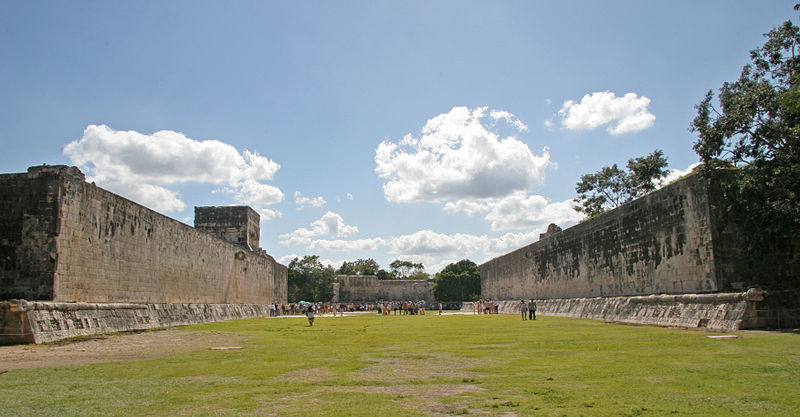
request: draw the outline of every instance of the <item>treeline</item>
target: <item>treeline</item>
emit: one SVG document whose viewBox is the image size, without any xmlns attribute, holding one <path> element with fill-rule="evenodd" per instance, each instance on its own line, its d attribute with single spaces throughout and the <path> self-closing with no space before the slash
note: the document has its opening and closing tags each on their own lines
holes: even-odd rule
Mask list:
<svg viewBox="0 0 800 417">
<path fill-rule="evenodd" d="M 333 294 L 333 278 L 338 275 L 373 275 L 382 280 L 408 279 L 417 280 L 426 280 L 432 277 L 424 271 L 424 264 L 397 259 L 389 265 L 389 271 L 382 269 L 374 259 L 359 259 L 353 262 L 345 261 L 338 269 L 322 263 L 317 255 L 308 255 L 301 258 L 294 258 L 288 265 L 288 302 L 309 301 L 314 302 L 330 301 Z M 440 301 L 473 301 L 480 298 L 480 274 L 478 266 L 469 259 L 450 264 L 434 276 L 434 296 Z"/>
</svg>

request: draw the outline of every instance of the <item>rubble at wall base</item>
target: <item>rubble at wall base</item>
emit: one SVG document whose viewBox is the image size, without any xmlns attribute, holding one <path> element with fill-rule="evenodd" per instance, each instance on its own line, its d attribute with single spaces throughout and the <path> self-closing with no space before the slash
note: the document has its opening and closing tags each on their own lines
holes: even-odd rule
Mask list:
<svg viewBox="0 0 800 417">
<path fill-rule="evenodd" d="M 269 313 L 269 306 L 265 304 L 144 304 L 122 303 L 76 303 L 43 301 L 31 302 L 23 300 L 12 300 L 7 302 L 0 302 L 0 345 L 26 343 L 47 343 L 69 338 L 114 332 L 146 330 L 161 327 L 176 326 L 254 317 L 267 317 Z"/>
<path fill-rule="evenodd" d="M 777 303 L 773 302 L 769 293 L 759 290 L 751 289 L 746 292 L 729 293 L 664 295 L 617 297 L 542 299 L 535 300 L 538 315 L 596 319 L 614 322 L 672 327 L 705 328 L 717 330 L 738 330 L 762 328 L 790 328 L 800 325 L 800 303 L 789 309 L 785 299 L 789 296 L 784 293 L 780 294 L 781 302 Z M 520 314 L 520 300 L 505 300 L 498 302 L 500 313 Z M 474 311 L 474 303 L 464 303 L 461 311 Z M 800 292 L 793 292 L 795 302 L 800 298 Z"/>
</svg>

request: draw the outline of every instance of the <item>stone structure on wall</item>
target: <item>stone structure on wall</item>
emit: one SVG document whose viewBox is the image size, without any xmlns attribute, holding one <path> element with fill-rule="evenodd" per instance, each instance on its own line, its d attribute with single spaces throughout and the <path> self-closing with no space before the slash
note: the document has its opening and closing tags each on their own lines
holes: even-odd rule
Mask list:
<svg viewBox="0 0 800 417">
<path fill-rule="evenodd" d="M 194 227 L 212 234 L 223 240 L 240 245 L 252 251 L 259 249 L 260 235 L 260 216 L 256 211 L 247 206 L 218 206 L 216 207 L 195 207 L 194 214 Z"/>
<path fill-rule="evenodd" d="M 565 230 L 553 226 L 536 242 L 480 265 L 482 297 L 489 299 L 517 300 L 534 298 L 539 300 L 642 296 L 656 294 L 726 293 L 741 294 L 750 286 L 784 282 L 795 282 L 800 272 L 797 267 L 785 267 L 788 260 L 797 254 L 773 254 L 771 259 L 756 259 L 742 252 L 738 223 L 730 214 L 722 211 L 722 197 L 713 183 L 698 175 L 692 175 L 648 195 Z M 766 325 L 763 320 L 750 320 L 760 326 Z M 545 302 L 542 307 L 556 304 Z"/>
<path fill-rule="evenodd" d="M 127 303 L 153 305 L 191 304 L 224 305 L 262 305 L 286 302 L 287 269 L 258 247 L 259 228 L 258 214 L 248 207 L 197 207 L 198 227 L 193 228 L 96 186 L 85 182 L 83 174 L 75 167 L 57 166 L 31 167 L 27 173 L 0 175 L 0 300 L 23 300 L 46 301 L 65 308 L 67 303 Z M 6 312 L 0 323 L 8 322 L 10 311 L 24 312 L 23 302 L 17 302 L 17 307 L 0 310 Z M 70 327 L 63 323 L 55 323 L 54 327 Z"/>
<path fill-rule="evenodd" d="M 379 280 L 375 275 L 339 275 L 334 278 L 333 289 L 334 296 L 332 302 L 345 303 L 367 303 L 379 301 L 410 301 L 414 302 L 424 300 L 428 305 L 432 305 L 435 301 L 433 290 L 434 283 L 432 279 L 422 280 Z"/>
</svg>

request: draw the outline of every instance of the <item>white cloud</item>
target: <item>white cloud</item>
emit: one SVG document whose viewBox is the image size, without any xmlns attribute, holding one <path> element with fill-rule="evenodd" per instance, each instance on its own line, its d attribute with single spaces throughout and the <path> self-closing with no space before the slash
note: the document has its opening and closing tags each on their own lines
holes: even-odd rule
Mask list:
<svg viewBox="0 0 800 417">
<path fill-rule="evenodd" d="M 303 209 L 307 205 L 314 207 L 321 207 L 325 205 L 326 201 L 323 197 L 319 196 L 312 198 L 301 196 L 301 191 L 295 191 L 294 195 L 295 203 L 298 207 L 297 208 L 298 211 Z"/>
<path fill-rule="evenodd" d="M 261 206 L 274 204 L 282 201 L 284 195 L 277 187 L 270 185 L 261 183 L 252 179 L 248 179 L 239 184 L 239 189 L 236 194 L 236 198 L 238 201 L 248 205 L 260 207 Z"/>
<path fill-rule="evenodd" d="M 541 155 L 534 155 L 526 144 L 512 136 L 502 138 L 483 124 L 487 108 L 478 108 L 471 110 L 465 107 L 454 107 L 449 113 L 438 115 L 427 122 L 419 139 L 407 134 L 399 143 L 384 141 L 375 149 L 376 175 L 386 180 L 383 189 L 386 200 L 394 202 L 432 201 L 489 198 L 505 196 L 515 191 L 528 190 L 543 182 L 545 170 L 550 164 L 550 157 L 546 148 Z M 490 116 L 495 120 L 509 121 L 520 131 L 528 128 L 516 119 L 510 113 L 502 111 L 492 111 Z"/>
<path fill-rule="evenodd" d="M 431 265 L 444 259 L 460 260 L 471 257 L 476 263 L 481 263 L 493 257 L 507 253 L 538 240 L 539 234 L 546 231 L 547 225 L 543 225 L 533 230 L 519 233 L 507 233 L 498 237 L 490 237 L 486 235 L 458 234 L 446 234 L 425 230 L 389 239 L 387 243 L 392 253 L 404 258 L 426 260 L 425 265 Z"/>
<path fill-rule="evenodd" d="M 659 185 L 663 186 L 666 185 L 691 172 L 702 163 L 698 162 L 689 165 L 685 170 L 673 169 L 669 170 L 667 176 L 666 175 Z"/>
<path fill-rule="evenodd" d="M 490 211 L 493 205 L 498 200 L 494 199 L 484 199 L 480 200 L 460 200 L 446 203 L 443 208 L 444 212 L 451 213 L 464 212 L 469 215 L 472 215 L 478 213 Z"/>
<path fill-rule="evenodd" d="M 116 131 L 104 125 L 88 125 L 81 138 L 66 145 L 63 149 L 64 154 L 87 174 L 88 180 L 155 209 L 169 212 L 182 210 L 186 206 L 177 193 L 165 186 L 193 182 L 228 186 L 228 192 L 234 192 L 238 201 L 256 206 L 273 204 L 283 200 L 283 193 L 276 187 L 258 182 L 272 179 L 281 165 L 256 153 L 245 150 L 241 153 L 230 145 L 216 140 L 196 141 L 177 132 L 164 130 L 148 135 L 133 131 Z"/>
<path fill-rule="evenodd" d="M 497 121 L 502 119 L 513 125 L 520 131 L 527 131 L 528 127 L 514 115 L 507 111 L 501 111 L 494 110 L 490 111 L 490 117 Z"/>
<path fill-rule="evenodd" d="M 551 202 L 545 197 L 538 195 L 529 195 L 523 192 L 517 192 L 508 196 L 497 199 L 463 200 L 446 203 L 443 210 L 449 213 L 463 212 L 469 215 L 480 213 L 485 213 L 485 219 L 491 223 L 491 230 L 497 231 L 508 230 L 518 230 L 543 227 L 551 223 L 570 226 L 578 222 L 583 217 L 573 209 L 571 200 L 559 202 Z"/>
<path fill-rule="evenodd" d="M 161 186 L 147 183 L 132 183 L 124 180 L 110 179 L 99 181 L 89 176 L 88 180 L 98 183 L 98 185 L 103 187 L 127 198 L 133 201 L 151 208 L 167 212 L 177 212 L 181 211 L 186 207 L 185 203 L 181 200 L 178 193 Z"/>
<path fill-rule="evenodd" d="M 574 225 L 584 217 L 573 209 L 573 202 L 569 200 L 551 203 L 544 197 L 537 195 L 528 196 L 523 193 L 516 193 L 498 201 L 492 205 L 486 219 L 491 222 L 491 230 L 516 230 L 545 227 L 551 223 L 555 223 L 562 227 Z"/>
<path fill-rule="evenodd" d="M 637 132 L 651 127 L 655 120 L 655 116 L 647 110 L 651 100 L 645 96 L 639 97 L 634 93 L 628 93 L 621 97 L 616 97 L 613 92 L 606 91 L 587 94 L 582 98 L 580 103 L 570 100 L 566 101 L 558 113 L 562 118 L 562 125 L 568 130 L 592 130 L 602 125 L 608 124 L 607 131 L 613 135 Z"/>
<path fill-rule="evenodd" d="M 311 229 L 299 228 L 291 233 L 280 235 L 279 238 L 284 239 L 280 243 L 287 245 L 306 245 L 312 242 L 313 237 L 329 235 L 336 237 L 346 237 L 354 234 L 358 232 L 357 226 L 350 226 L 345 224 L 341 215 L 328 211 L 319 219 L 311 223 Z"/>
<path fill-rule="evenodd" d="M 479 241 L 485 238 L 468 234 L 459 234 L 449 235 L 435 232 L 428 230 L 422 230 L 409 235 L 405 235 L 393 238 L 388 243 L 390 248 L 390 252 L 400 255 L 450 255 L 463 254 L 465 255 L 473 253 L 480 247 Z"/>
<path fill-rule="evenodd" d="M 260 220 L 263 221 L 270 220 L 274 218 L 278 218 L 282 217 L 282 213 L 280 211 L 269 209 L 263 208 L 259 208 L 261 209 L 257 209 L 257 211 L 260 215 Z"/>
<path fill-rule="evenodd" d="M 370 238 L 368 239 L 346 240 L 329 240 L 319 239 L 310 242 L 307 248 L 310 250 L 318 250 L 341 251 L 347 252 L 352 251 L 360 251 L 369 252 L 374 251 L 386 244 L 385 240 L 381 238 Z"/>
</svg>

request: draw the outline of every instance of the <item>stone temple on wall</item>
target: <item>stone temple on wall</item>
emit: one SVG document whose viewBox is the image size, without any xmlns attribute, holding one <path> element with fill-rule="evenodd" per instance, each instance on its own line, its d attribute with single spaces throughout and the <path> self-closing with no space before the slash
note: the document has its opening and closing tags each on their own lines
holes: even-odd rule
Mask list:
<svg viewBox="0 0 800 417">
<path fill-rule="evenodd" d="M 268 315 L 268 304 L 287 302 L 287 269 L 259 247 L 259 215 L 250 207 L 195 207 L 195 227 L 191 227 L 87 182 L 79 169 L 65 166 L 36 166 L 24 173 L 0 175 L 0 334 L 0 343 L 42 342 L 95 333 L 156 327 Z"/>
</svg>

